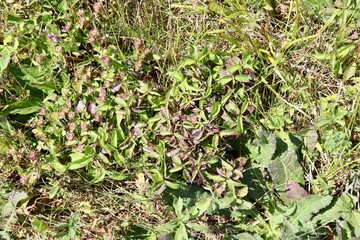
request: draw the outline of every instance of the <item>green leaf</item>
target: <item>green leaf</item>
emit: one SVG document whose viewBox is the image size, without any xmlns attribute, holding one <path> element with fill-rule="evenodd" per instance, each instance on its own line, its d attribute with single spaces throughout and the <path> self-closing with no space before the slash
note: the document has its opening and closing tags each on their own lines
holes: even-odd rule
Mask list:
<svg viewBox="0 0 360 240">
<path fill-rule="evenodd" d="M 225 105 L 225 109 L 230 113 L 235 115 L 239 115 L 240 114 L 240 110 L 236 104 L 232 101 L 229 101 L 228 104 Z"/>
<path fill-rule="evenodd" d="M 220 102 L 216 101 L 217 102 L 214 102 L 212 106 L 211 117 L 213 118 L 217 116 L 220 112 L 221 108 Z"/>
<path fill-rule="evenodd" d="M 155 230 L 158 232 L 162 233 L 166 233 L 174 230 L 178 225 L 178 221 L 177 219 L 172 221 L 171 221 L 165 224 L 164 224 L 157 226 Z"/>
<path fill-rule="evenodd" d="M 251 156 L 255 161 L 259 163 L 264 165 L 268 165 L 271 160 L 276 149 L 276 139 L 274 135 L 274 134 L 260 130 L 259 131 L 258 133 L 259 137 L 252 142 L 260 148 L 250 148 L 248 149 L 252 149 Z"/>
<path fill-rule="evenodd" d="M 165 182 L 164 181 L 162 174 L 158 171 L 160 170 L 155 169 L 151 169 L 153 170 L 150 170 L 152 178 L 152 181 L 156 184 L 161 183 Z"/>
<path fill-rule="evenodd" d="M 221 182 L 225 181 L 225 178 L 223 177 L 221 177 L 217 175 L 213 175 L 206 172 L 205 173 L 206 177 L 216 182 Z"/>
<path fill-rule="evenodd" d="M 106 173 L 109 178 L 115 180 L 119 181 L 124 180 L 129 178 L 131 176 L 128 174 L 121 173 L 114 171 L 107 171 Z"/>
<path fill-rule="evenodd" d="M 175 183 L 165 180 L 165 185 L 170 188 L 173 189 L 179 189 L 181 185 L 180 185 L 176 183 Z"/>
<path fill-rule="evenodd" d="M 355 76 L 357 69 L 357 65 L 355 61 L 344 71 L 343 78 L 343 80 L 346 81 L 350 79 L 354 76 Z"/>
<path fill-rule="evenodd" d="M 73 170 L 81 168 L 86 166 L 89 164 L 93 161 L 93 157 L 91 156 L 89 156 L 83 153 L 72 153 L 74 154 L 70 154 L 71 161 L 68 165 L 68 169 Z"/>
<path fill-rule="evenodd" d="M 330 123 L 331 123 L 331 119 L 321 119 L 317 121 L 315 125 L 318 127 L 322 127 Z"/>
<path fill-rule="evenodd" d="M 271 161 L 268 167 L 268 170 L 273 181 L 275 189 L 282 192 L 285 191 L 286 185 L 288 181 L 292 180 L 299 183 L 304 183 L 304 173 L 302 167 L 298 161 L 298 157 L 294 150 L 290 150 L 285 152 L 280 156 Z"/>
<path fill-rule="evenodd" d="M 184 76 L 183 75 L 180 71 L 176 70 L 171 70 L 169 71 L 168 71 L 167 75 L 173 78 L 179 82 L 182 82 L 184 80 Z"/>
<path fill-rule="evenodd" d="M 116 150 L 114 152 L 114 157 L 116 162 L 119 166 L 123 166 L 125 163 L 126 162 L 124 157 Z"/>
<path fill-rule="evenodd" d="M 175 237 L 174 239 L 177 240 L 187 240 L 188 238 L 188 236 L 185 225 L 182 223 L 180 223 L 178 229 L 176 230 Z"/>
<path fill-rule="evenodd" d="M 7 53 L 5 54 L 2 56 L 1 55 L 0 62 L 0 78 L 1 76 L 1 75 L 3 72 L 7 67 L 10 61 L 10 56 L 11 58 L 10 54 Z"/>
<path fill-rule="evenodd" d="M 192 219 L 196 218 L 200 216 L 210 207 L 212 200 L 211 198 L 206 198 L 202 200 L 197 202 L 190 210 L 190 218 Z"/>
<path fill-rule="evenodd" d="M 16 114 L 25 115 L 37 112 L 41 109 L 41 100 L 35 97 L 30 96 L 29 98 L 25 100 L 21 100 L 16 102 L 9 105 L 9 113 L 12 114 Z"/>
<path fill-rule="evenodd" d="M 183 204 L 183 199 L 180 197 L 176 198 L 174 198 L 173 205 L 173 206 L 175 210 L 175 212 L 178 217 L 182 215 L 182 210 L 184 205 Z"/>
<path fill-rule="evenodd" d="M 49 162 L 52 167 L 57 171 L 61 172 L 65 172 L 67 169 L 64 165 L 59 162 L 57 158 L 54 154 L 50 154 L 50 157 L 48 159 Z"/>
<path fill-rule="evenodd" d="M 348 213 L 348 214 L 344 216 L 344 218 L 347 222 L 349 226 L 350 227 L 354 230 L 352 230 L 352 235 L 358 237 L 360 236 L 360 212 L 355 210 Z"/>
<path fill-rule="evenodd" d="M 315 226 L 311 224 L 311 219 L 321 210 L 329 205 L 332 201 L 333 197 L 329 195 L 325 196 L 315 195 L 311 195 L 307 197 L 300 200 L 294 207 L 290 209 L 285 213 L 288 217 L 289 224 L 292 228 L 294 232 L 298 232 L 303 230 L 303 228 L 309 229 L 310 228 L 314 229 Z"/>
<path fill-rule="evenodd" d="M 48 227 L 48 225 L 44 222 L 40 220 L 35 220 L 31 222 L 32 227 L 36 230 L 37 233 L 43 233 Z"/>
<path fill-rule="evenodd" d="M 180 63 L 179 68 L 184 68 L 185 66 L 192 65 L 196 63 L 196 61 L 190 58 L 187 58 L 185 59 Z"/>
<path fill-rule="evenodd" d="M 192 45 L 190 47 L 190 55 L 193 60 L 197 61 L 197 54 L 198 50 L 196 46 Z"/>
<path fill-rule="evenodd" d="M 259 235 L 255 234 L 246 233 L 246 232 L 244 233 L 242 233 L 235 235 L 226 236 L 222 239 L 225 240 L 262 240 L 262 239 Z"/>
<path fill-rule="evenodd" d="M 61 12 L 67 12 L 69 7 L 68 8 L 68 4 L 66 0 L 64 0 L 60 2 L 58 6 L 58 10 Z"/>
<path fill-rule="evenodd" d="M 91 179 L 90 183 L 95 184 L 103 181 L 105 177 L 106 173 L 107 172 L 101 169 L 93 169 L 91 170 L 86 174 L 91 178 Z"/>
<path fill-rule="evenodd" d="M 350 196 L 346 194 L 343 194 L 339 197 L 334 197 L 332 204 L 330 205 L 325 209 L 323 209 L 322 213 L 315 216 L 312 220 L 312 222 L 317 224 L 321 226 L 323 226 L 331 222 L 334 222 L 348 213 L 353 211 L 353 200 Z"/>
<path fill-rule="evenodd" d="M 306 148 L 313 152 L 316 146 L 317 141 L 318 139 L 318 135 L 316 131 L 317 130 L 310 128 L 312 129 L 306 129 L 299 132 L 299 135 L 303 137 L 304 139 L 304 144 Z"/>
<path fill-rule="evenodd" d="M 224 85 L 225 85 L 233 80 L 233 77 L 231 76 L 226 76 L 221 78 L 220 78 L 216 80 L 219 84 Z"/>
<path fill-rule="evenodd" d="M 235 76 L 235 80 L 236 80 L 240 82 L 251 82 L 249 81 L 253 78 L 251 76 L 243 74 L 239 74 L 241 75 L 237 75 Z"/>
</svg>

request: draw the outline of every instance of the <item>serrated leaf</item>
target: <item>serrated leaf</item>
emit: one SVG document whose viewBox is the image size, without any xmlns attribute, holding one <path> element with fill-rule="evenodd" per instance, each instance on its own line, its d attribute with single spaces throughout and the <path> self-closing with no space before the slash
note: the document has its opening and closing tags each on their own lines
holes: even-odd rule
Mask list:
<svg viewBox="0 0 360 240">
<path fill-rule="evenodd" d="M 340 218 L 345 214 L 353 211 L 353 199 L 349 196 L 347 194 L 343 194 L 339 197 L 334 197 L 332 204 L 327 207 L 327 208 L 323 210 L 321 214 L 315 216 L 312 220 L 313 223 L 318 225 L 323 226 L 331 222 L 333 222 Z"/>
<path fill-rule="evenodd" d="M 329 196 L 311 195 L 307 197 L 300 200 L 295 206 L 295 212 L 291 209 L 284 215 L 288 215 L 289 226 L 292 226 L 293 231 L 296 232 L 302 231 L 304 227 L 308 230 L 315 227 L 313 224 L 310 225 L 312 218 L 321 210 L 329 205 L 334 197 L 327 195 Z"/>
<path fill-rule="evenodd" d="M 292 180 L 304 184 L 304 173 L 302 167 L 298 161 L 298 157 L 294 150 L 289 151 L 285 152 L 280 156 L 271 161 L 268 167 L 269 172 L 276 190 L 281 192 L 285 191 L 287 182 Z"/>
<path fill-rule="evenodd" d="M 271 160 L 274 153 L 275 153 L 276 147 L 276 139 L 273 133 L 263 131 L 259 131 L 259 137 L 253 141 L 253 144 L 259 146 L 259 151 L 253 151 L 251 157 L 257 162 L 264 165 L 268 165 Z"/>
</svg>

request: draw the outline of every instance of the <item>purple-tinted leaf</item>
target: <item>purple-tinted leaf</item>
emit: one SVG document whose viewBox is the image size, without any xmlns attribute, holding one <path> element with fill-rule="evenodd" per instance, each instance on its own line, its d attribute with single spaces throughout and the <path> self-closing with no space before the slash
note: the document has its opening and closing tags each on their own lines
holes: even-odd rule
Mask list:
<svg viewBox="0 0 360 240">
<path fill-rule="evenodd" d="M 250 75 L 253 80 L 257 77 L 256 76 L 255 72 L 251 71 L 253 70 L 247 69 L 245 71 L 246 74 Z"/>
<path fill-rule="evenodd" d="M 94 115 L 96 111 L 96 107 L 95 104 L 91 103 L 93 102 L 88 102 L 87 107 L 86 105 L 87 112 L 93 114 Z"/>
<path fill-rule="evenodd" d="M 85 103 L 81 100 L 80 100 L 77 105 L 75 111 L 76 109 L 76 112 L 80 113 L 84 111 L 86 107 Z"/>
<path fill-rule="evenodd" d="M 112 87 L 111 91 L 114 92 L 116 92 L 120 90 L 121 86 L 122 85 L 118 82 L 116 83 L 112 86 Z"/>
<path fill-rule="evenodd" d="M 209 132 L 215 134 L 220 132 L 220 129 L 218 124 L 214 125 L 207 125 L 206 128 Z"/>
<path fill-rule="evenodd" d="M 249 103 L 246 109 L 243 114 L 245 116 L 250 115 L 254 110 L 254 106 L 250 104 Z"/>
<path fill-rule="evenodd" d="M 216 168 L 216 172 L 217 172 L 219 176 L 225 177 L 226 175 L 224 171 L 218 168 Z"/>
<path fill-rule="evenodd" d="M 196 180 L 197 185 L 202 185 L 205 181 L 205 180 L 204 176 L 200 173 L 198 173 L 197 178 L 197 182 Z"/>
<path fill-rule="evenodd" d="M 297 182 L 291 180 L 287 182 L 285 192 L 286 197 L 291 201 L 297 201 L 309 195 L 308 194 Z"/>
<path fill-rule="evenodd" d="M 195 140 L 200 140 L 200 138 L 201 138 L 203 134 L 203 130 L 195 130 L 190 134 L 190 138 L 191 138 Z"/>
<path fill-rule="evenodd" d="M 226 187 L 226 183 L 224 182 L 222 183 L 221 183 L 219 187 L 214 191 L 216 196 L 219 196 L 225 191 Z"/>
<path fill-rule="evenodd" d="M 167 157 L 172 157 L 178 154 L 178 152 L 182 149 L 179 148 L 177 148 L 171 151 L 166 154 Z"/>
<path fill-rule="evenodd" d="M 239 157 L 236 159 L 236 168 L 239 170 L 243 170 L 245 165 L 246 165 L 247 160 L 245 158 Z"/>
</svg>

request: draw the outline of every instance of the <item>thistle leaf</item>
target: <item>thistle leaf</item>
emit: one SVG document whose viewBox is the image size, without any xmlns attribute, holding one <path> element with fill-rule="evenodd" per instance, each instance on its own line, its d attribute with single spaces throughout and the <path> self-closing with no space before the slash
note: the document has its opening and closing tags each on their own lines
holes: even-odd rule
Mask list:
<svg viewBox="0 0 360 240">
<path fill-rule="evenodd" d="M 285 215 L 289 215 L 288 219 L 289 223 L 289 226 L 291 226 L 294 232 L 304 231 L 305 229 L 310 231 L 315 229 L 315 224 L 311 220 L 318 212 L 329 205 L 332 201 L 333 197 L 331 196 L 311 195 L 302 199 L 296 204 L 294 208 L 289 209 Z"/>
<path fill-rule="evenodd" d="M 303 183 L 305 178 L 303 178 L 304 174 L 302 167 L 298 161 L 298 157 L 294 150 L 289 151 L 285 152 L 279 157 L 273 160 L 269 165 L 268 170 L 273 181 L 276 190 L 282 192 L 286 190 L 286 186 L 287 182 L 292 180 L 296 182 Z"/>
</svg>

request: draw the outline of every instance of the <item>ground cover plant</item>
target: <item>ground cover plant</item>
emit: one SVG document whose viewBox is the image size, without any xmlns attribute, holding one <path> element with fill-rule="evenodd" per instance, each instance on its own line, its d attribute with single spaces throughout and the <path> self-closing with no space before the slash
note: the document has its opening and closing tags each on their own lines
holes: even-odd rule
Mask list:
<svg viewBox="0 0 360 240">
<path fill-rule="evenodd" d="M 360 237 L 359 187 L 360 85 L 359 57 L 360 53 L 360 7 L 357 1 L 304 0 L 300 1 L 207 0 L 171 1 L 150 0 L 144 1 L 30 0 L 26 1 L 5 0 L 0 3 L 0 173 L 2 180 L 0 184 L 0 238 L 9 239 L 356 239 Z"/>
</svg>

